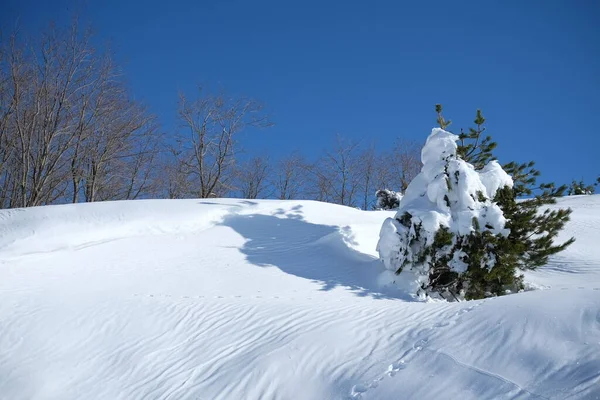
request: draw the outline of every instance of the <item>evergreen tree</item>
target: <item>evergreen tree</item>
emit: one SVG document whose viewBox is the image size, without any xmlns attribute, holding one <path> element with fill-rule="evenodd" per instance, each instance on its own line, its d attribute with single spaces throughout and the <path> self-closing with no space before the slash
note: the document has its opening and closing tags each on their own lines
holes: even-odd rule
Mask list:
<svg viewBox="0 0 600 400">
<path fill-rule="evenodd" d="M 446 299 L 475 298 L 504 294 L 506 290 L 519 290 L 521 285 L 520 278 L 515 276 L 515 254 L 509 245 L 505 218 L 499 206 L 494 200 L 498 191 L 513 184 L 512 180 L 496 161 L 489 162 L 478 172 L 457 153 L 459 137 L 437 127 L 432 131 L 422 151 L 422 170 L 407 188 L 396 216 L 388 219 L 383 224 L 377 248 L 384 265 L 402 277 L 419 296 L 438 295 Z"/>
<path fill-rule="evenodd" d="M 400 192 L 396 192 L 388 189 L 381 189 L 376 191 L 376 200 L 377 198 L 376 208 L 380 210 L 393 210 L 398 208 L 399 206 L 402 195 Z"/>
<path fill-rule="evenodd" d="M 577 181 L 573 180 L 571 184 L 568 189 L 568 195 L 589 195 L 594 194 L 595 188 L 596 184 L 592 185 L 586 185 L 583 180 Z"/>
<path fill-rule="evenodd" d="M 572 209 L 551 209 L 547 207 L 556 203 L 556 198 L 564 195 L 567 189 L 566 185 L 557 187 L 552 183 L 537 183 L 540 172 L 534 168 L 535 162 L 524 163 L 510 162 L 502 167 L 513 179 L 514 184 L 512 188 L 505 187 L 496 193 L 494 200 L 499 205 L 508 221 L 506 227 L 510 229 L 510 233 L 502 246 L 508 252 L 506 258 L 502 260 L 506 268 L 494 269 L 496 273 L 504 269 L 509 274 L 514 270 L 531 270 L 547 264 L 549 256 L 561 252 L 576 240 L 571 238 L 563 243 L 558 244 L 554 241 L 569 219 Z M 478 170 L 482 168 L 488 160 L 494 159 L 493 152 L 496 146 L 490 136 L 483 137 L 485 119 L 478 109 L 474 122 L 477 128 L 471 128 L 468 133 L 461 132 L 457 153 L 466 161 L 472 164 Z M 442 106 L 438 104 L 436 108 L 438 125 L 446 129 L 451 122 L 445 120 L 442 114 Z M 484 279 L 493 278 L 489 276 Z"/>
</svg>

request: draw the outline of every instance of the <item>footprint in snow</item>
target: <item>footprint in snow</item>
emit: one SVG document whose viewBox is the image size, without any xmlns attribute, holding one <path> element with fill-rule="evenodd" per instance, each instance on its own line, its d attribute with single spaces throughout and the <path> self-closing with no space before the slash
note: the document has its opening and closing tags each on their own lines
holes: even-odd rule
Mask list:
<svg viewBox="0 0 600 400">
<path fill-rule="evenodd" d="M 389 365 L 387 373 L 390 377 L 393 377 L 399 371 L 406 368 L 406 364 L 403 359 Z"/>
<path fill-rule="evenodd" d="M 480 306 L 483 303 L 479 303 L 462 309 L 458 311 L 455 315 L 455 316 L 459 316 L 466 313 L 473 311 L 476 307 Z"/>
<path fill-rule="evenodd" d="M 379 386 L 379 382 L 381 382 L 384 378 L 385 377 L 381 376 L 380 377 L 376 379 L 368 385 L 369 390 L 370 389 L 373 388 L 377 388 Z"/>
<path fill-rule="evenodd" d="M 414 343 L 413 348 L 415 351 L 419 351 L 423 349 L 428 342 L 428 340 L 426 337 L 425 339 L 421 339 Z"/>
<path fill-rule="evenodd" d="M 368 389 L 365 385 L 359 384 L 352 386 L 351 396 L 354 398 L 360 398 L 362 394 L 366 392 Z"/>
</svg>

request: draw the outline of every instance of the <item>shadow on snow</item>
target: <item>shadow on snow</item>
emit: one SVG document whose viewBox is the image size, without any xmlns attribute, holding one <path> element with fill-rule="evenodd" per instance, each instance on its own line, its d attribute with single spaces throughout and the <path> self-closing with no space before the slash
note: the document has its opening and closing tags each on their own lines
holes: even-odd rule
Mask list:
<svg viewBox="0 0 600 400">
<path fill-rule="evenodd" d="M 251 264 L 261 267 L 278 267 L 282 272 L 319 283 L 322 291 L 328 291 L 338 287 L 345 288 L 361 297 L 369 296 L 376 299 L 395 298 L 411 301 L 413 299 L 394 287 L 381 287 L 377 282 L 377 278 L 383 268 L 379 261 L 371 256 L 352 249 L 349 245 L 354 244 L 353 234 L 349 227 L 330 226 L 311 223 L 305 220 L 302 214 L 302 206 L 298 205 L 289 210 L 279 209 L 272 215 L 256 214 L 226 216 L 221 225 L 230 227 L 247 240 L 241 250 Z"/>
</svg>

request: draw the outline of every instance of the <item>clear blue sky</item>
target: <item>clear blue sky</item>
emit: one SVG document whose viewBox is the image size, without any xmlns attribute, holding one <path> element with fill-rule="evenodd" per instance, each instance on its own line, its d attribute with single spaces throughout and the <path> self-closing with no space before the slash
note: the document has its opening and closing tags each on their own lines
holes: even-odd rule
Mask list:
<svg viewBox="0 0 600 400">
<path fill-rule="evenodd" d="M 400 136 L 423 142 L 435 122 L 434 103 L 444 103 L 446 116 L 454 121 L 453 128 L 468 127 L 478 107 L 488 119 L 488 131 L 499 143 L 498 156 L 501 162 L 536 160 L 544 179 L 564 183 L 574 178 L 592 181 L 600 174 L 600 134 L 598 130 L 600 110 L 600 3 L 596 0 L 559 1 L 551 0 L 421 2 L 331 1 L 137 1 L 91 0 L 87 2 L 3 0 L 0 13 L 1 30 L 10 32 L 18 16 L 22 32 L 35 33 L 52 20 L 65 24 L 76 11 L 83 22 L 91 24 L 100 40 L 109 41 L 119 63 L 123 66 L 133 94 L 158 114 L 166 130 L 175 127 L 177 91 L 191 92 L 196 85 L 222 86 L 231 92 L 249 95 L 264 102 L 276 125 L 271 129 L 246 138 L 244 144 L 249 151 L 277 156 L 297 149 L 309 157 L 331 143 L 336 133 L 355 139 L 374 140 L 381 148 Z"/>
</svg>

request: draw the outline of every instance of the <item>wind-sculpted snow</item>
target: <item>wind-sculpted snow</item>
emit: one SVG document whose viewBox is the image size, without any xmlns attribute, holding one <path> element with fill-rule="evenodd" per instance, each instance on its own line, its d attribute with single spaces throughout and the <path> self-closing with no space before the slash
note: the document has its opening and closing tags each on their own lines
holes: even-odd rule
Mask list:
<svg viewBox="0 0 600 400">
<path fill-rule="evenodd" d="M 575 210 L 563 236 L 575 235 L 578 241 L 543 269 L 526 275 L 531 287 L 544 288 L 515 295 L 472 302 L 416 302 L 396 285 L 383 285 L 393 277 L 376 258 L 375 248 L 382 223 L 392 212 L 363 212 L 350 208 L 308 201 L 186 200 L 119 202 L 0 211 L 0 399 L 448 399 L 600 399 L 600 232 L 600 195 L 561 199 L 558 206 L 570 206 Z"/>
</svg>

